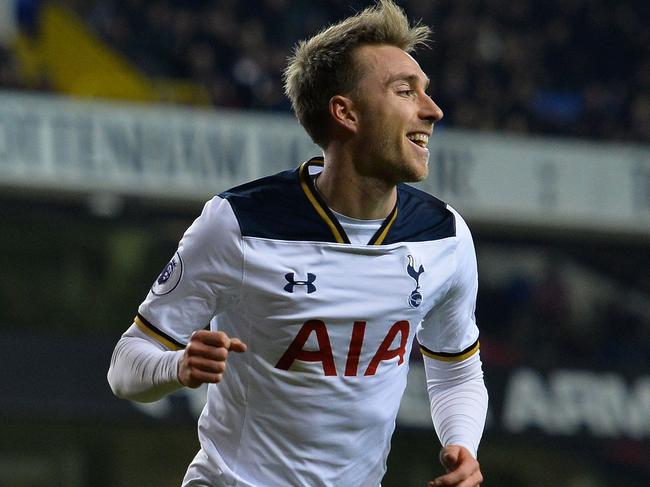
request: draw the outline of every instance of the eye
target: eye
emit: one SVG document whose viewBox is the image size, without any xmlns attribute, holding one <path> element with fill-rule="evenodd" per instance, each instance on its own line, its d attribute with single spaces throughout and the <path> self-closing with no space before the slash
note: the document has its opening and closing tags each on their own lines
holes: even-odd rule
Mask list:
<svg viewBox="0 0 650 487">
<path fill-rule="evenodd" d="M 415 90 L 411 89 L 400 89 L 398 92 L 398 94 L 405 96 L 412 96 L 415 92 Z"/>
</svg>

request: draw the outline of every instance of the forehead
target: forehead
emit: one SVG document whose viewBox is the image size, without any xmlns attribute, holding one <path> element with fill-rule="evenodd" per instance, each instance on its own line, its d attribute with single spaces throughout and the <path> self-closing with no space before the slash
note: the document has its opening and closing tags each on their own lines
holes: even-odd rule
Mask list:
<svg viewBox="0 0 650 487">
<path fill-rule="evenodd" d="M 388 45 L 367 45 L 358 48 L 355 53 L 355 57 L 359 67 L 361 67 L 362 77 L 371 80 L 377 81 L 384 84 L 395 78 L 395 76 L 402 74 L 407 75 L 413 75 L 425 83 L 428 78 L 414 58 L 409 54 L 397 47 Z"/>
</svg>

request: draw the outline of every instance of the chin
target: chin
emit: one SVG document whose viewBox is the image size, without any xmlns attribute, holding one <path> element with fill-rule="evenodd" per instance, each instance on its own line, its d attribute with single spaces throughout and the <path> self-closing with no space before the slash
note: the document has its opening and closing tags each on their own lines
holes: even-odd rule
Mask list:
<svg viewBox="0 0 650 487">
<path fill-rule="evenodd" d="M 425 180 L 428 176 L 428 171 L 424 171 L 424 172 L 419 173 L 416 175 L 414 175 L 414 177 L 408 181 L 404 181 L 414 183 L 419 182 Z"/>
<path fill-rule="evenodd" d="M 424 161 L 414 161 L 407 169 L 404 173 L 403 182 L 419 182 L 427 178 L 429 172 L 428 165 L 428 159 Z"/>
</svg>

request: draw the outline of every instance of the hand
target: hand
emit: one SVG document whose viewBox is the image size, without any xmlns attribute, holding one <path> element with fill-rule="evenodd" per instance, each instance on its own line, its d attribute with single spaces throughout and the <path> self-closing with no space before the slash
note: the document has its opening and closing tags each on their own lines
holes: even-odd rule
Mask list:
<svg viewBox="0 0 650 487">
<path fill-rule="evenodd" d="M 194 389 L 205 383 L 217 383 L 222 380 L 229 351 L 240 352 L 247 351 L 247 346 L 237 338 L 229 338 L 225 332 L 217 331 L 200 330 L 193 333 L 180 361 L 178 367 L 178 378 L 181 384 Z"/>
<path fill-rule="evenodd" d="M 475 487 L 481 484 L 483 480 L 478 461 L 474 458 L 466 448 L 456 445 L 448 445 L 441 450 L 440 455 L 440 460 L 448 474 L 439 477 L 428 483 L 428 487 L 440 487 L 444 486 L 463 487 Z"/>
</svg>

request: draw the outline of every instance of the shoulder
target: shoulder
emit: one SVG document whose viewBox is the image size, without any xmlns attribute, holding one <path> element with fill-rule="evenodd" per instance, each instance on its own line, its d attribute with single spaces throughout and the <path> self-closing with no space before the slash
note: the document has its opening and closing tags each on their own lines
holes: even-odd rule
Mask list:
<svg viewBox="0 0 650 487">
<path fill-rule="evenodd" d="M 472 287 L 476 285 L 477 273 L 477 269 L 476 254 L 472 235 L 468 225 L 458 211 L 447 204 L 447 208 L 451 211 L 454 216 L 456 224 L 456 237 L 455 254 L 457 277 L 457 282 L 468 284 Z"/>
<path fill-rule="evenodd" d="M 243 208 L 261 203 L 269 204 L 280 202 L 286 198 L 291 196 L 292 191 L 297 191 L 298 173 L 298 169 L 292 169 L 251 181 L 227 190 L 219 194 L 220 197 L 229 201 L 234 208 Z"/>
<path fill-rule="evenodd" d="M 178 249 L 178 256 L 181 261 L 181 267 L 187 267 L 186 264 L 192 263 L 196 266 L 215 261 L 225 261 L 238 262 L 240 253 L 240 236 L 238 228 L 238 223 L 230 205 L 222 197 L 215 196 L 205 204 L 201 213 L 188 228 L 180 241 Z"/>
<path fill-rule="evenodd" d="M 467 223 L 463 217 L 458 210 L 451 206 L 452 205 L 447 204 L 446 207 L 454 216 L 456 231 L 456 236 L 460 239 L 467 239 L 472 240 L 472 237 L 470 229 Z"/>
<path fill-rule="evenodd" d="M 305 193 L 301 183 L 300 168 L 295 168 L 246 183 L 228 190 L 218 195 L 229 203 L 238 222 L 242 236 L 266 238 L 281 240 L 314 241 L 327 241 L 332 239 L 331 232 L 325 223 L 315 212 Z"/>
<path fill-rule="evenodd" d="M 421 190 L 405 184 L 399 184 L 398 189 L 398 214 L 390 238 L 391 242 L 404 241 L 421 241 L 438 240 L 456 236 L 457 232 L 456 223 L 456 213 L 443 201 Z"/>
<path fill-rule="evenodd" d="M 236 218 L 243 236 L 270 236 L 269 231 L 283 219 L 290 201 L 297 199 L 301 196 L 297 193 L 298 185 L 298 176 L 296 170 L 289 170 L 242 184 L 217 195 L 229 203 Z"/>
</svg>

